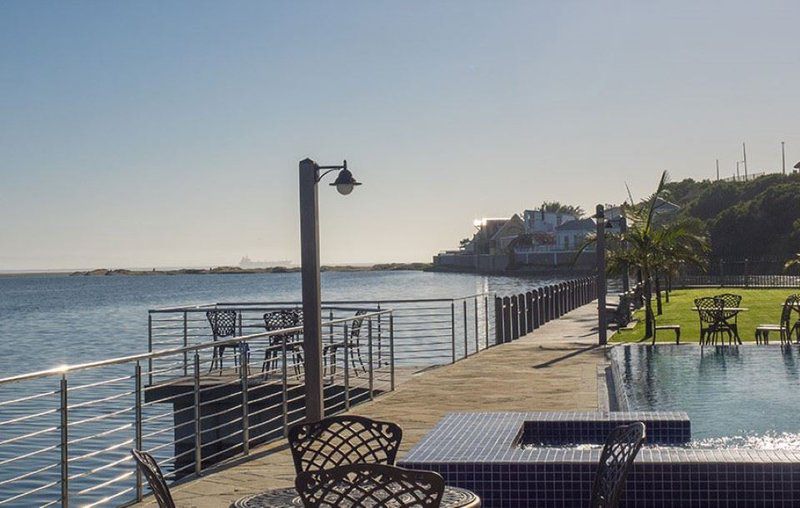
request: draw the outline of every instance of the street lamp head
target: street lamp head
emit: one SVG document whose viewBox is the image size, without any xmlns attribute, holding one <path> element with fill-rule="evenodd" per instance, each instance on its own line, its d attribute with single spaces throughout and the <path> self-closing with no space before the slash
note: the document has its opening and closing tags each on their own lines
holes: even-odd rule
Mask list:
<svg viewBox="0 0 800 508">
<path fill-rule="evenodd" d="M 361 185 L 361 183 L 356 181 L 350 171 L 345 166 L 339 173 L 335 181 L 329 185 L 336 186 L 338 192 L 343 195 L 347 195 L 350 194 L 355 186 Z"/>
</svg>

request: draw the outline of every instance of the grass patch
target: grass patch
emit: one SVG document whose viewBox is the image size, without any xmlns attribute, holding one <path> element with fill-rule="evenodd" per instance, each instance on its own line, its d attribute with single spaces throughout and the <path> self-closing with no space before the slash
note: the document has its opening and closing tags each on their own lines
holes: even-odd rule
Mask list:
<svg viewBox="0 0 800 508">
<path fill-rule="evenodd" d="M 750 309 L 739 313 L 738 318 L 739 335 L 743 341 L 755 341 L 755 327 L 761 324 L 776 324 L 780 322 L 781 307 L 787 296 L 799 291 L 790 289 L 750 289 L 728 288 L 707 288 L 703 289 L 684 289 L 672 291 L 669 304 L 664 301 L 662 316 L 656 316 L 656 324 L 681 324 L 681 342 L 699 342 L 699 319 L 696 311 L 691 310 L 694 305 L 694 299 L 728 292 L 742 296 L 741 306 Z M 612 341 L 621 342 L 636 342 L 644 340 L 644 310 L 640 309 L 634 316 L 640 322 L 631 330 L 623 330 L 613 335 Z M 658 342 L 674 342 L 674 332 L 667 330 L 658 332 Z M 772 333 L 769 340 L 779 341 L 779 334 Z M 656 310 L 655 297 L 653 303 L 654 313 Z"/>
</svg>

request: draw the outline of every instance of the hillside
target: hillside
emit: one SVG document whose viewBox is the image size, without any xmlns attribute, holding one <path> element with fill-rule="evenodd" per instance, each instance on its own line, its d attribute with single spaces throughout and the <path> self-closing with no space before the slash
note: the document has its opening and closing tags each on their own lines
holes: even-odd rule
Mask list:
<svg viewBox="0 0 800 508">
<path fill-rule="evenodd" d="M 685 180 L 668 184 L 669 199 L 682 207 L 681 214 L 700 219 L 707 225 L 712 246 L 711 263 L 714 267 L 719 259 L 732 260 L 756 260 L 773 261 L 773 269 L 800 250 L 800 174 L 785 175 L 771 174 L 746 182 L 721 182 Z"/>
</svg>

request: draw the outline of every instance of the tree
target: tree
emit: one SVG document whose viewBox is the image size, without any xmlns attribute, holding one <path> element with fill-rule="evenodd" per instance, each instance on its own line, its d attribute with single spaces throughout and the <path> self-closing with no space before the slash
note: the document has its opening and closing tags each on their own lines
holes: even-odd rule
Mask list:
<svg viewBox="0 0 800 508">
<path fill-rule="evenodd" d="M 608 265 L 610 273 L 620 273 L 624 270 L 636 269 L 640 275 L 644 286 L 645 312 L 645 338 L 652 337 L 655 318 L 652 307 L 653 285 L 660 273 L 669 273 L 682 265 L 691 264 L 704 269 L 709 248 L 707 238 L 699 221 L 682 219 L 671 222 L 655 221 L 655 210 L 657 202 L 664 197 L 668 176 L 667 171 L 663 172 L 656 190 L 650 197 L 635 205 L 623 204 L 622 211 L 628 222 L 628 230 L 609 243 Z"/>
<path fill-rule="evenodd" d="M 470 243 L 472 240 L 469 238 L 462 238 L 464 239 L 460 240 L 459 245 L 460 249 L 464 250 Z"/>
<path fill-rule="evenodd" d="M 546 202 L 542 203 L 541 208 L 544 212 L 558 213 L 571 215 L 577 218 L 581 218 L 586 212 L 579 206 L 569 205 L 563 204 L 557 201 L 553 201 L 551 202 Z"/>
<path fill-rule="evenodd" d="M 796 267 L 800 267 L 800 252 L 797 252 L 794 257 L 786 261 L 784 265 L 784 270 L 787 271 L 791 270 L 791 269 Z"/>
</svg>

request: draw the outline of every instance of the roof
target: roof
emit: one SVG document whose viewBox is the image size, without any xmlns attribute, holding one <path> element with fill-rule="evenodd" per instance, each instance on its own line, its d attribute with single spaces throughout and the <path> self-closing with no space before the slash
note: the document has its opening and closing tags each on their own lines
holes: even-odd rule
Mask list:
<svg viewBox="0 0 800 508">
<path fill-rule="evenodd" d="M 558 231 L 594 231 L 596 227 L 596 223 L 591 218 L 587 218 L 583 219 L 577 219 L 566 222 L 562 224 L 555 229 Z"/>
</svg>

